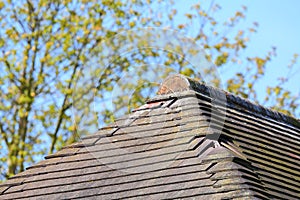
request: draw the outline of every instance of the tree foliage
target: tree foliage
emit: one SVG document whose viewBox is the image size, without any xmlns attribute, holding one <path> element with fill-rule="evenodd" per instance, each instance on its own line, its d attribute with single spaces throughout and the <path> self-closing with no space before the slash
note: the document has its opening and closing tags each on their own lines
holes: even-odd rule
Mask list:
<svg viewBox="0 0 300 200">
<path fill-rule="evenodd" d="M 185 19 L 176 21 L 177 11 L 172 1 L 146 1 L 132 0 L 120 1 L 104 0 L 100 1 L 72 0 L 54 0 L 44 1 L 22 0 L 6 0 L 0 2 L 0 120 L 1 146 L 0 162 L 2 179 L 7 178 L 21 171 L 45 154 L 52 153 L 64 146 L 79 139 L 78 126 L 82 134 L 90 131 L 89 127 L 97 125 L 99 119 L 89 116 L 91 104 L 95 97 L 101 100 L 110 98 L 117 85 L 119 90 L 128 91 L 128 95 L 114 96 L 113 101 L 117 106 L 113 108 L 104 106 L 99 111 L 100 120 L 108 122 L 112 121 L 116 113 L 129 111 L 128 107 L 133 108 L 141 104 L 154 90 L 147 89 L 153 83 L 147 79 L 149 68 L 149 63 L 161 63 L 161 67 L 151 67 L 152 73 L 162 78 L 166 77 L 169 73 L 181 73 L 189 76 L 200 77 L 185 59 L 187 51 L 180 55 L 159 49 L 144 48 L 131 49 L 131 53 L 122 55 L 122 38 L 120 34 L 117 41 L 112 39 L 119 33 L 123 31 L 145 27 L 170 28 L 177 30 L 181 34 L 190 35 L 195 42 L 205 50 L 207 60 L 214 63 L 219 69 L 230 69 L 236 74 L 228 79 L 225 86 L 229 91 L 292 115 L 297 115 L 299 102 L 295 94 L 281 86 L 288 81 L 288 76 L 279 79 L 278 85 L 266 87 L 266 95 L 264 101 L 260 101 L 257 97 L 256 91 L 259 81 L 265 74 L 266 66 L 276 54 L 272 49 L 264 56 L 250 57 L 240 56 L 249 44 L 250 35 L 257 31 L 257 23 L 245 30 L 239 30 L 239 24 L 245 17 L 247 7 L 243 7 L 228 20 L 220 21 L 213 16 L 222 11 L 220 6 L 212 2 L 209 7 L 203 7 L 199 4 L 192 6 L 189 13 L 185 13 Z M 132 32 L 131 39 L 143 48 L 145 42 Z M 125 72 L 129 75 L 135 74 L 131 80 L 124 82 L 121 76 Z M 293 70 L 297 59 L 296 54 L 289 67 Z M 217 86 L 221 85 L 220 80 L 216 79 L 212 82 Z M 112 49 L 109 55 L 105 54 L 106 49 Z M 141 66 L 132 72 L 132 66 Z M 186 44 L 178 44 L 179 49 Z"/>
</svg>

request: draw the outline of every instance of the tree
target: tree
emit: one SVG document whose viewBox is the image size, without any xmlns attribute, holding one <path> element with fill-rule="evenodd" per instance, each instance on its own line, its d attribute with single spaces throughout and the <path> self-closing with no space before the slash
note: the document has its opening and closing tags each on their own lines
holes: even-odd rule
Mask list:
<svg viewBox="0 0 300 200">
<path fill-rule="evenodd" d="M 212 2 L 208 9 L 195 4 L 186 15 L 185 23 L 176 23 L 176 10 L 173 2 L 158 2 L 134 0 L 122 1 L 102 0 L 104 1 L 64 0 L 34 1 L 30 0 L 0 1 L 0 23 L 1 27 L 0 36 L 0 120 L 1 142 L 1 180 L 24 170 L 25 166 L 30 164 L 46 154 L 54 152 L 62 147 L 79 139 L 78 131 L 81 135 L 91 131 L 91 127 L 97 127 L 98 121 L 97 117 L 89 115 L 94 98 L 103 99 L 109 98 L 114 88 L 122 79 L 121 74 L 132 74 L 132 66 L 139 65 L 139 70 L 134 72 L 138 78 L 133 81 L 140 81 L 136 86 L 131 81 L 118 86 L 118 90 L 129 91 L 134 91 L 133 94 L 116 96 L 112 99 L 118 107 L 108 107 L 97 110 L 104 117 L 99 119 L 108 122 L 113 121 L 117 112 L 129 111 L 126 107 L 137 107 L 154 91 L 147 89 L 152 83 L 147 78 L 149 70 L 149 63 L 154 62 L 163 63 L 164 67 L 157 67 L 152 69 L 162 78 L 173 72 L 181 73 L 190 76 L 199 77 L 197 73 L 185 59 L 188 53 L 184 52 L 180 55 L 154 48 L 142 48 L 146 41 L 139 36 L 139 32 L 131 31 L 128 39 L 116 34 L 123 31 L 152 26 L 160 28 L 169 27 L 178 30 L 181 35 L 190 32 L 194 41 L 206 50 L 206 58 L 220 68 L 231 66 L 236 66 L 240 59 L 240 54 L 247 46 L 249 42 L 249 34 L 256 32 L 257 24 L 246 30 L 238 30 L 239 21 L 245 18 L 246 7 L 235 13 L 229 21 L 222 22 L 215 19 L 214 14 L 222 9 Z M 237 75 L 227 80 L 226 88 L 230 91 L 258 102 L 255 89 L 258 80 L 264 76 L 266 64 L 274 57 L 274 52 L 270 51 L 265 57 L 246 58 L 247 68 L 233 68 Z M 264 104 L 270 104 L 274 108 L 289 114 L 296 114 L 299 102 L 292 92 L 282 88 L 280 84 L 274 87 L 268 87 Z M 141 48 L 132 49 L 130 54 L 120 55 L 123 43 L 131 38 L 133 43 Z M 192 31 L 191 27 L 199 23 L 198 31 Z M 216 78 L 213 83 L 217 86 L 221 84 Z M 157 32 L 148 38 L 158 37 Z M 179 52 L 183 44 L 178 44 Z M 297 62 L 295 57 L 292 67 Z M 283 78 L 281 84 L 288 80 Z"/>
</svg>

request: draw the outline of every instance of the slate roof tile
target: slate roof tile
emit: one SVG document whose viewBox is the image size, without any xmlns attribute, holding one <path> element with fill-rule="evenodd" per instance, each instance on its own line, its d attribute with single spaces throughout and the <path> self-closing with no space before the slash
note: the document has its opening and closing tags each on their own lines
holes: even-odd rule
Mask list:
<svg viewBox="0 0 300 200">
<path fill-rule="evenodd" d="M 122 198 L 131 199 L 277 199 L 300 199 L 300 123 L 292 118 L 268 109 L 218 89 L 213 88 L 179 75 L 168 78 L 163 84 L 158 95 L 139 108 L 135 109 L 131 114 L 121 117 L 112 124 L 91 135 L 85 137 L 80 141 L 66 147 L 54 154 L 47 156 L 45 160 L 38 163 L 0 185 L 0 199 L 118 199 Z M 225 95 L 227 101 L 222 103 Z"/>
</svg>

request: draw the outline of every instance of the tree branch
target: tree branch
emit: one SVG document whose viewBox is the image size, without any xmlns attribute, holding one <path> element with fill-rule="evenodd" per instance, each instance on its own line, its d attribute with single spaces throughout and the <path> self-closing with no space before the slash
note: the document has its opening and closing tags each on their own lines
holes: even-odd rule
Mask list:
<svg viewBox="0 0 300 200">
<path fill-rule="evenodd" d="M 6 145 L 8 146 L 9 144 L 8 138 L 7 137 L 6 132 L 3 127 L 3 125 L 4 124 L 0 123 L 0 132 L 2 136 L 2 137 L 4 140 Z"/>
</svg>

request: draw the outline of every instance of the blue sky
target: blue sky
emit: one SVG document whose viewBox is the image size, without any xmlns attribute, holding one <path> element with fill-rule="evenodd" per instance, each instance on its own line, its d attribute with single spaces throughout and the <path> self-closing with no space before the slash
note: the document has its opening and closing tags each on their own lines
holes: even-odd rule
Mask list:
<svg viewBox="0 0 300 200">
<path fill-rule="evenodd" d="M 290 62 L 294 54 L 296 53 L 300 54 L 300 14 L 299 10 L 300 6 L 300 1 L 296 0 L 288 0 L 284 1 L 280 0 L 265 0 L 261 1 L 257 0 L 242 0 L 237 1 L 230 1 L 230 3 L 223 3 L 226 1 L 217 1 L 221 4 L 223 13 L 231 13 L 242 5 L 244 5 L 248 7 L 245 24 L 250 24 L 254 21 L 258 22 L 259 24 L 258 32 L 251 37 L 250 44 L 245 53 L 251 55 L 264 55 L 272 46 L 276 47 L 277 56 L 275 57 L 267 67 L 266 75 L 263 81 L 260 82 L 261 88 L 268 85 L 272 85 L 276 84 L 276 79 L 280 76 L 288 73 L 287 66 Z M 291 88 L 296 93 L 300 92 L 299 89 L 300 84 L 299 75 L 299 70 L 286 85 L 285 87 Z M 264 93 L 266 90 L 258 90 L 259 94 Z M 296 69 L 300 69 L 299 61 Z"/>
<path fill-rule="evenodd" d="M 290 62 L 294 53 L 300 53 L 300 14 L 299 10 L 300 6 L 300 1 L 296 0 L 289 0 L 285 1 L 277 0 L 266 0 L 262 1 L 254 0 L 246 0 L 242 1 L 234 1 L 234 3 L 222 3 L 223 11 L 227 12 L 231 12 L 240 5 L 245 5 L 248 7 L 246 23 L 250 23 L 253 21 L 259 22 L 259 26 L 257 34 L 253 35 L 251 41 L 246 53 L 261 55 L 268 51 L 270 47 L 275 46 L 277 50 L 277 55 L 269 66 L 268 65 L 267 78 L 268 82 L 274 83 L 274 78 L 281 74 L 286 69 L 286 65 Z"/>
<path fill-rule="evenodd" d="M 264 56 L 274 45 L 276 48 L 277 55 L 267 66 L 266 75 L 263 80 L 259 82 L 258 94 L 262 97 L 265 92 L 265 87 L 268 85 L 275 85 L 277 82 L 277 78 L 288 73 L 287 66 L 295 53 L 300 54 L 300 21 L 299 23 L 300 15 L 300 0 L 287 0 L 285 1 L 279 0 L 215 0 L 222 8 L 218 14 L 225 19 L 229 17 L 243 5 L 247 6 L 246 19 L 242 21 L 239 27 L 249 27 L 254 21 L 259 23 L 258 32 L 251 36 L 249 44 L 244 52 L 245 56 Z M 296 66 L 297 72 L 285 86 L 290 89 L 297 95 L 300 91 L 300 82 L 299 78 L 300 72 L 300 63 L 298 62 Z M 185 1 L 181 0 L 176 2 L 176 6 L 182 13 L 188 11 L 191 5 L 199 2 L 204 6 L 212 1 L 195 1 L 197 0 Z"/>
</svg>

